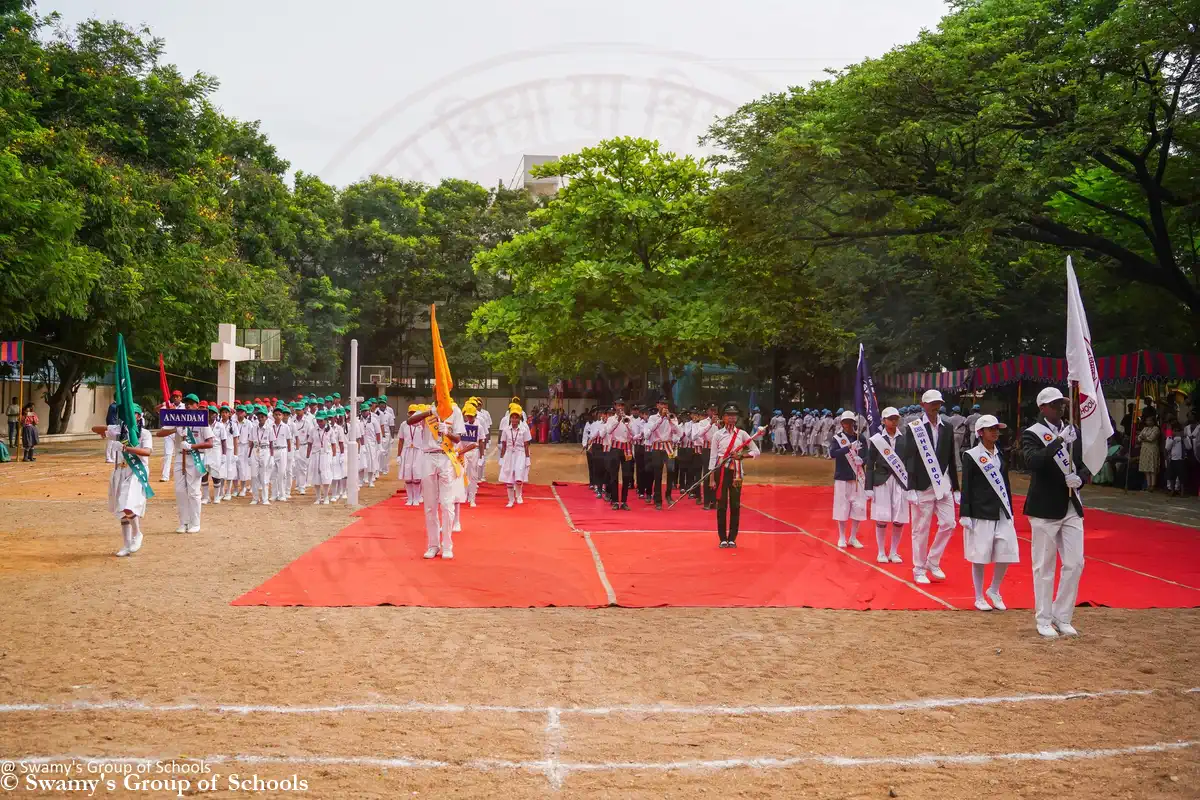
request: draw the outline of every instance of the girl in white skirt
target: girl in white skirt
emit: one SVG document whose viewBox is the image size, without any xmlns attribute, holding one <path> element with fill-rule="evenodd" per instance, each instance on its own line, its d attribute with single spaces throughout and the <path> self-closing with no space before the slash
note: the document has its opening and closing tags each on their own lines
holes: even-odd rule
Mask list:
<svg viewBox="0 0 1200 800">
<path fill-rule="evenodd" d="M 528 452 L 528 444 L 531 439 L 531 435 L 528 425 L 522 421 L 523 412 L 520 407 L 510 405 L 509 423 L 502 427 L 500 437 L 500 482 L 507 485 L 508 501 L 506 508 L 511 508 L 514 504 L 523 504 L 523 484 L 528 478 L 530 463 Z"/>
<path fill-rule="evenodd" d="M 310 473 L 315 490 L 315 504 L 329 504 L 333 477 L 334 452 L 336 448 L 333 432 L 329 426 L 327 411 L 322 410 L 315 413 L 316 429 L 312 433 L 307 444 L 307 456 L 310 466 Z"/>
<path fill-rule="evenodd" d="M 852 547 L 860 550 L 863 546 L 857 538 L 858 525 L 867 518 L 867 500 L 865 488 L 865 465 L 866 443 L 855 431 L 856 418 L 854 412 L 845 411 L 839 419 L 840 429 L 834 433 L 828 442 L 830 456 L 835 461 L 833 518 L 837 523 L 839 532 L 838 547 Z M 846 529 L 848 520 L 850 524 L 849 538 Z"/>
<path fill-rule="evenodd" d="M 466 479 L 465 490 L 465 500 L 472 508 L 476 507 L 476 499 L 479 482 L 479 464 L 480 454 L 478 449 L 483 435 L 477 422 L 478 409 L 474 403 L 468 402 L 462 408 L 466 433 L 460 438 L 459 451 L 462 457 Z"/>
<path fill-rule="evenodd" d="M 399 478 L 405 485 L 407 507 L 421 505 L 421 478 L 424 470 L 421 428 L 425 426 L 423 422 L 412 424 L 405 421 L 399 426 L 399 452 L 398 456 Z M 408 417 L 412 416 L 423 410 L 419 404 L 410 404 L 408 408 Z"/>
<path fill-rule="evenodd" d="M 137 435 L 129 435 L 130 445 L 121 444 L 122 425 L 118 424 L 110 426 L 94 426 L 91 430 L 106 440 L 106 449 L 116 442 L 116 461 L 110 481 L 108 496 L 108 507 L 121 524 L 123 546 L 114 554 L 118 557 L 126 557 L 141 550 L 143 538 L 140 522 L 145 513 L 147 500 L 142 484 L 126 461 L 125 454 L 129 453 L 139 458 L 148 478 L 149 463 L 152 452 L 152 438 L 145 429 L 140 405 L 134 404 L 138 427 Z"/>
<path fill-rule="evenodd" d="M 871 518 L 876 524 L 877 563 L 903 563 L 898 551 L 904 525 L 909 522 L 909 503 L 906 497 L 908 476 L 900 453 L 903 443 L 899 411 L 892 406 L 882 411 L 883 429 L 870 438 L 865 467 L 866 479 L 865 484 L 866 494 L 871 503 Z M 887 530 L 890 523 L 892 529 L 889 549 Z"/>
<path fill-rule="evenodd" d="M 206 466 L 206 471 L 202 488 L 202 504 L 220 503 L 223 492 L 222 483 L 225 475 L 226 453 L 229 445 L 227 424 L 224 418 L 218 418 L 218 407 L 210 404 L 207 408 L 210 428 L 213 435 L 213 448 L 202 455 Z"/>
<path fill-rule="evenodd" d="M 347 498 L 347 482 L 349 478 L 346 445 L 349 438 L 349 433 L 347 413 L 345 407 L 336 407 L 332 412 L 330 421 L 337 447 L 337 454 L 334 460 L 334 479 L 333 488 L 334 494 L 333 501 Z"/>
<path fill-rule="evenodd" d="M 249 454 L 249 441 L 251 430 L 251 426 L 255 424 L 253 418 L 248 416 L 252 409 L 244 404 L 237 407 L 236 420 L 236 426 L 237 434 L 235 438 L 236 460 L 236 473 L 234 478 L 233 493 L 240 497 L 244 497 L 249 492 L 251 476 Z"/>
<path fill-rule="evenodd" d="M 961 506 L 960 515 L 964 533 L 964 556 L 972 565 L 972 575 L 975 592 L 975 606 L 979 611 L 1007 610 L 998 590 L 1009 565 L 1020 560 L 1013 518 L 1008 466 L 996 445 L 1004 425 L 991 415 L 983 415 L 975 422 L 975 431 L 979 438 L 979 444 L 962 454 Z M 985 592 L 984 588 L 985 566 L 989 563 L 994 565 L 992 581 Z"/>
</svg>

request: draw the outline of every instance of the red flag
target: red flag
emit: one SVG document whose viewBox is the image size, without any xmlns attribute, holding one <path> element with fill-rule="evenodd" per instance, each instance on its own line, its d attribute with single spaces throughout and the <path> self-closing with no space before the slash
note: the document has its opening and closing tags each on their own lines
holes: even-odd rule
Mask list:
<svg viewBox="0 0 1200 800">
<path fill-rule="evenodd" d="M 160 376 L 160 384 L 164 403 L 170 403 L 170 394 L 162 353 L 159 354 Z"/>
</svg>

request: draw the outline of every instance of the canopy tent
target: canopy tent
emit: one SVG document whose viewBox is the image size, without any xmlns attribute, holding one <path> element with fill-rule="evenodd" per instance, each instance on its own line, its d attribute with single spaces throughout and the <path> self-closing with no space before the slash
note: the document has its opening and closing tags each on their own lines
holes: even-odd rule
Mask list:
<svg viewBox="0 0 1200 800">
<path fill-rule="evenodd" d="M 1024 380 L 1046 383 L 1066 384 L 1067 369 L 1066 359 L 1021 355 L 1003 361 L 973 369 L 964 369 L 933 373 L 916 372 L 884 375 L 881 382 L 885 388 L 905 390 L 939 389 L 964 391 L 1008 384 Z M 1164 353 L 1155 351 L 1144 350 L 1133 353 L 1097 358 L 1097 369 L 1102 383 L 1148 378 L 1176 380 L 1200 380 L 1200 356 Z"/>
</svg>

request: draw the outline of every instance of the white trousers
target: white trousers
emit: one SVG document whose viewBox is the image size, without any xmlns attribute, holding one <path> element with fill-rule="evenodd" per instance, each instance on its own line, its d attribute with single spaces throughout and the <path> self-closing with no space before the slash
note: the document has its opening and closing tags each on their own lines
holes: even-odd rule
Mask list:
<svg viewBox="0 0 1200 800">
<path fill-rule="evenodd" d="M 274 466 L 270 480 L 272 487 L 273 500 L 279 500 L 287 496 L 290 490 L 288 475 L 289 453 L 284 449 L 279 449 L 274 456 Z"/>
<path fill-rule="evenodd" d="M 1035 616 L 1038 625 L 1049 625 L 1055 622 L 1070 625 L 1077 598 L 1081 575 L 1084 565 L 1084 532 L 1082 519 L 1071 506 L 1067 515 L 1059 521 L 1029 517 L 1032 531 L 1031 554 L 1035 601 Z M 1055 569 L 1057 559 L 1061 559 L 1058 592 L 1054 595 Z"/>
<path fill-rule="evenodd" d="M 389 468 L 389 463 L 390 447 L 391 443 L 390 439 L 382 436 L 382 440 L 379 446 L 377 456 L 378 462 L 376 471 L 382 474 L 388 474 Z"/>
<path fill-rule="evenodd" d="M 452 539 L 456 494 L 453 484 L 456 479 L 454 467 L 445 453 L 426 454 L 427 464 L 426 474 L 421 481 L 421 488 L 427 532 L 427 548 L 438 547 L 445 549 L 452 549 Z"/>
<path fill-rule="evenodd" d="M 910 506 L 913 521 L 911 526 L 913 568 L 914 576 L 924 575 L 929 570 L 940 567 L 940 560 L 949 542 L 955 527 L 955 513 L 952 493 L 948 492 L 941 500 L 937 500 L 932 488 L 920 492 L 918 502 Z M 936 512 L 937 528 L 932 544 L 930 544 L 930 525 Z"/>
<path fill-rule="evenodd" d="M 261 502 L 271 499 L 268 494 L 269 490 L 273 463 L 268 450 L 261 447 L 255 449 L 251 459 L 251 474 L 253 498 Z"/>
<path fill-rule="evenodd" d="M 480 458 L 478 449 L 474 449 L 464 454 L 464 470 L 467 477 L 466 492 L 466 498 L 467 502 L 471 502 L 475 501 L 479 484 L 480 470 L 478 469 Z"/>
<path fill-rule="evenodd" d="M 306 454 L 308 444 L 302 444 L 300 450 L 291 452 L 291 463 L 292 473 L 298 490 L 302 490 L 306 489 L 310 482 L 309 460 Z"/>
<path fill-rule="evenodd" d="M 117 459 L 121 457 L 121 442 L 115 439 L 108 439 L 106 443 L 105 458 L 107 463 L 116 463 Z"/>
<path fill-rule="evenodd" d="M 194 460 L 191 454 L 186 452 L 180 454 L 185 462 L 181 464 L 179 458 L 175 459 L 176 466 L 174 470 L 175 496 L 179 521 L 181 526 L 199 527 L 201 522 L 201 478 L 193 463 L 186 463 Z"/>
<path fill-rule="evenodd" d="M 164 439 L 164 455 L 161 476 L 160 476 L 163 481 L 169 480 L 171 476 L 172 465 L 174 464 L 174 436 L 169 436 Z"/>
</svg>

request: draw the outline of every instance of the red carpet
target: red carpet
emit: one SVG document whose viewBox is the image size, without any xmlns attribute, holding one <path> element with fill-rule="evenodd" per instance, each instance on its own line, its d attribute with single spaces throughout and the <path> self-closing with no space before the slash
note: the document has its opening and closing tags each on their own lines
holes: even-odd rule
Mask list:
<svg viewBox="0 0 1200 800">
<path fill-rule="evenodd" d="M 832 488 L 746 486 L 739 548 L 727 551 L 717 547 L 714 515 L 685 502 L 670 511 L 612 512 L 581 486 L 556 486 L 562 508 L 547 487 L 525 487 L 525 505 L 505 510 L 503 488 L 490 483 L 482 488 L 477 509 L 463 509 L 463 532 L 455 536 L 455 560 L 422 560 L 425 538 L 422 510 L 405 506 L 403 493 L 358 513 L 359 520 L 296 560 L 267 582 L 236 600 L 235 605 L 494 607 L 605 606 L 610 601 L 585 538 L 571 529 L 562 512 L 566 506 L 575 527 L 591 535 L 617 605 L 632 607 L 677 606 L 731 607 L 794 606 L 846 609 L 913 609 L 970 608 L 973 598 L 969 566 L 962 558 L 961 530 L 955 532 L 942 564 L 947 582 L 919 588 L 912 583 L 908 529 L 901 541 L 902 565 L 876 565 L 873 529 L 865 523 L 860 537 L 867 548 L 843 553 L 836 548 L 836 526 L 829 517 Z M 1079 603 L 1127 608 L 1200 607 L 1200 562 L 1200 533 L 1188 528 L 1091 510 L 1086 513 L 1086 561 Z M 1027 520 L 1018 517 L 1022 562 L 1010 568 L 1002 590 L 1011 608 L 1032 607 Z"/>
</svg>

